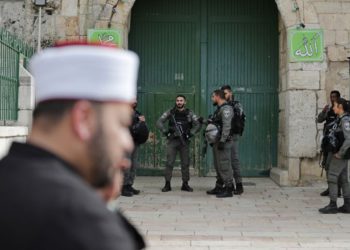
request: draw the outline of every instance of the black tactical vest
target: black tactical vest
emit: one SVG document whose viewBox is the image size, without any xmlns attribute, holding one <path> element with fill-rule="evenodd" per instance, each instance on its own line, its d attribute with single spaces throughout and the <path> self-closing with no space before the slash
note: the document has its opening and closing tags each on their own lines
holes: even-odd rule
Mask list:
<svg viewBox="0 0 350 250">
<path fill-rule="evenodd" d="M 184 134 L 188 134 L 189 133 L 191 128 L 192 128 L 192 123 L 191 118 L 189 115 L 189 109 L 185 109 L 182 111 L 180 111 L 175 108 L 171 110 L 170 115 L 174 115 L 176 122 L 181 127 Z M 173 120 L 170 116 L 169 123 L 169 128 L 173 128 L 173 131 L 175 131 L 175 125 Z"/>
</svg>

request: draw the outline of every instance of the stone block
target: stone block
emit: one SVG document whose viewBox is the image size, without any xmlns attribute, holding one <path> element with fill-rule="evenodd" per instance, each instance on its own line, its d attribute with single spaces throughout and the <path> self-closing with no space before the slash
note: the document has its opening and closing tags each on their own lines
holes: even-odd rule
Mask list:
<svg viewBox="0 0 350 250">
<path fill-rule="evenodd" d="M 18 119 L 15 121 L 7 121 L 5 122 L 6 126 L 25 126 L 29 128 L 31 127 L 32 123 L 32 110 L 19 110 L 18 113 Z"/>
<path fill-rule="evenodd" d="M 310 118 L 314 120 L 316 107 L 316 93 L 313 91 L 290 91 L 286 92 L 286 118 L 292 120 L 296 118 L 306 119 L 310 119 Z"/>
<path fill-rule="evenodd" d="M 286 92 L 280 92 L 279 95 L 279 109 L 280 111 L 284 111 L 285 110 L 286 102 L 286 98 L 285 96 Z"/>
<path fill-rule="evenodd" d="M 289 71 L 288 74 L 287 89 L 290 90 L 318 90 L 320 86 L 320 76 L 318 71 Z"/>
<path fill-rule="evenodd" d="M 61 3 L 61 15 L 63 16 L 67 16 L 71 17 L 79 15 L 78 14 L 78 0 L 62 0 Z"/>
<path fill-rule="evenodd" d="M 80 15 L 79 18 L 79 35 L 82 36 L 86 36 L 87 34 L 88 25 L 87 24 L 87 16 L 85 15 Z"/>
<path fill-rule="evenodd" d="M 350 2 L 342 2 L 342 7 L 343 13 L 345 13 L 350 14 Z"/>
<path fill-rule="evenodd" d="M 319 24 L 318 14 L 315 9 L 313 5 L 313 4 L 308 1 L 302 1 L 301 6 L 304 6 L 303 11 L 304 22 L 309 26 L 309 24 Z"/>
<path fill-rule="evenodd" d="M 318 14 L 319 13 L 326 13 L 328 14 L 333 13 L 337 14 L 338 13 L 343 13 L 342 10 L 342 5 L 340 1 L 338 2 L 317 2 L 313 3 L 314 6 Z"/>
<path fill-rule="evenodd" d="M 279 168 L 272 168 L 270 172 L 270 177 L 274 182 L 280 186 L 289 186 L 288 173 L 288 171 L 287 170 L 283 170 Z"/>
<path fill-rule="evenodd" d="M 102 10 L 99 16 L 99 20 L 109 20 L 111 16 L 113 6 L 109 4 L 106 4 Z"/>
<path fill-rule="evenodd" d="M 328 66 L 327 67 L 327 63 L 325 59 L 323 62 L 316 62 L 310 63 L 312 62 L 306 63 L 302 63 L 302 70 L 305 71 L 315 71 L 326 70 Z"/>
<path fill-rule="evenodd" d="M 344 30 L 337 30 L 336 33 L 336 44 L 339 45 L 345 45 L 349 43 L 349 32 Z"/>
<path fill-rule="evenodd" d="M 318 159 L 319 155 L 316 157 L 311 159 L 307 158 L 303 158 L 301 161 L 301 176 L 320 176 L 322 170 L 319 166 Z M 325 177 L 325 170 L 323 174 Z"/>
<path fill-rule="evenodd" d="M 287 159 L 288 177 L 289 181 L 296 181 L 300 179 L 300 159 L 298 158 L 287 158 Z"/>
<path fill-rule="evenodd" d="M 335 22 L 336 16 L 336 14 L 320 14 L 319 17 L 319 22 L 322 28 L 326 30 L 335 30 L 336 28 Z"/>
<path fill-rule="evenodd" d="M 327 47 L 331 45 L 335 45 L 336 39 L 335 30 L 324 30 L 324 42 L 325 47 Z"/>
<path fill-rule="evenodd" d="M 28 128 L 23 126 L 0 126 L 0 138 L 16 137 L 20 137 L 27 136 L 28 132 Z"/>
<path fill-rule="evenodd" d="M 279 125 L 278 129 L 279 133 L 285 134 L 286 130 L 286 122 L 285 113 L 284 111 L 280 111 L 279 114 Z"/>
<path fill-rule="evenodd" d="M 34 109 L 35 104 L 34 95 L 34 88 L 31 86 L 19 86 L 19 90 L 18 105 L 20 110 L 25 109 Z"/>
<path fill-rule="evenodd" d="M 319 109 L 323 109 L 323 108 L 327 103 L 328 100 L 327 95 L 325 90 L 321 90 L 316 92 L 317 96 L 317 108 Z"/>
<path fill-rule="evenodd" d="M 55 16 L 55 28 L 56 36 L 58 39 L 62 39 L 65 38 L 66 33 L 66 21 L 65 17 L 61 16 Z"/>
<path fill-rule="evenodd" d="M 298 71 L 302 70 L 303 66 L 302 63 L 298 62 L 291 62 L 287 64 L 288 66 L 289 71 Z"/>
<path fill-rule="evenodd" d="M 79 34 L 79 21 L 78 17 L 67 17 L 66 20 L 66 36 L 78 36 Z"/>
<path fill-rule="evenodd" d="M 321 90 L 326 89 L 326 73 L 325 71 L 321 71 L 320 74 L 320 88 Z"/>
<path fill-rule="evenodd" d="M 317 132 L 315 119 L 314 117 L 306 118 L 298 118 L 290 117 L 287 124 L 288 128 L 286 139 L 287 150 L 287 154 L 289 157 L 298 158 L 307 157 L 311 158 L 316 156 L 316 136 Z"/>
<path fill-rule="evenodd" d="M 327 52 L 328 58 L 330 61 L 336 61 L 334 62 L 341 61 L 345 61 L 347 60 L 346 55 L 346 51 L 344 47 L 342 46 L 330 46 L 327 48 Z"/>
<path fill-rule="evenodd" d="M 280 166 L 282 168 L 286 168 L 285 160 L 286 156 L 285 158 L 287 151 L 286 153 L 286 148 L 285 141 L 286 143 L 285 137 L 285 133 L 278 132 L 278 150 L 279 148 L 278 157 L 278 166 Z"/>
<path fill-rule="evenodd" d="M 283 18 L 285 27 L 288 28 L 294 26 L 297 22 L 298 18 L 296 14 L 291 11 L 291 6 L 292 8 L 291 2 L 283 0 L 276 0 L 276 3 L 280 12 L 280 13 Z"/>
</svg>

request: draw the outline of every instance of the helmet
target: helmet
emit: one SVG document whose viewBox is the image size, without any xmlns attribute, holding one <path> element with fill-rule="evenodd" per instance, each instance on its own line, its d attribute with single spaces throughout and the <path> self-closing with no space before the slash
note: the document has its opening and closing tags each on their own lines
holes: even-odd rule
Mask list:
<svg viewBox="0 0 350 250">
<path fill-rule="evenodd" d="M 219 137 L 219 131 L 218 127 L 214 124 L 208 124 L 208 125 L 205 130 L 205 137 L 207 141 L 209 144 L 217 142 L 217 141 Z"/>
</svg>

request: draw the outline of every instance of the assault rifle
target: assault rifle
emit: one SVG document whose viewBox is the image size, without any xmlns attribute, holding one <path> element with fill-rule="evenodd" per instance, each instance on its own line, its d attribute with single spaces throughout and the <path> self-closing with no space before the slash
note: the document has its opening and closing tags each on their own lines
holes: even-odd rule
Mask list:
<svg viewBox="0 0 350 250">
<path fill-rule="evenodd" d="M 175 132 L 178 134 L 182 145 L 186 145 L 186 143 L 184 137 L 184 133 L 182 127 L 176 122 L 175 115 L 173 114 L 171 114 L 172 119 L 174 123 L 175 128 Z"/>
</svg>

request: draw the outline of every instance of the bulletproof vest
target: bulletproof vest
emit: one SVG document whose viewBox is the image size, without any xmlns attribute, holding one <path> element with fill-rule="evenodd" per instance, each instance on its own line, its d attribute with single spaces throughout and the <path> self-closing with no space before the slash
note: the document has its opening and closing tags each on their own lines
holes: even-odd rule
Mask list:
<svg viewBox="0 0 350 250">
<path fill-rule="evenodd" d="M 335 121 L 332 122 L 333 126 L 329 128 L 329 130 L 327 134 L 323 137 L 321 145 L 321 148 L 323 152 L 329 152 L 334 153 L 338 152 L 345 140 L 344 134 L 341 127 L 341 119 L 336 118 Z"/>
<path fill-rule="evenodd" d="M 221 129 L 223 124 L 222 121 L 222 117 L 219 116 L 219 115 L 221 108 L 227 105 L 229 105 L 228 103 L 224 103 L 224 104 L 216 109 L 213 115 L 212 120 L 215 125 L 219 128 L 220 131 Z"/>
<path fill-rule="evenodd" d="M 325 135 L 329 134 L 329 133 L 333 126 L 336 122 L 337 116 L 334 112 L 332 108 L 327 112 L 326 122 L 325 120 L 324 129 L 324 133 Z"/>
<path fill-rule="evenodd" d="M 171 115 L 174 115 L 176 123 L 181 127 L 184 134 L 188 134 L 189 133 L 191 128 L 192 128 L 192 122 L 190 117 L 189 116 L 189 109 L 185 109 L 182 111 L 180 111 L 175 108 L 170 111 Z M 172 131 L 176 131 L 175 129 L 175 125 L 173 119 L 169 119 L 169 128 L 172 128 Z"/>
</svg>

